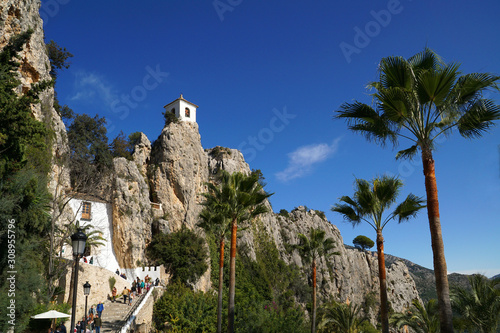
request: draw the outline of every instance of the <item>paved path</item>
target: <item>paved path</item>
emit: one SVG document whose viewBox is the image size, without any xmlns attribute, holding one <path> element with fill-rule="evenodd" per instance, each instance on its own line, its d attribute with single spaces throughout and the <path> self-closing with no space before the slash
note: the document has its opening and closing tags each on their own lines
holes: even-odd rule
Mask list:
<svg viewBox="0 0 500 333">
<path fill-rule="evenodd" d="M 125 323 L 124 319 L 133 306 L 140 299 L 140 296 L 136 296 L 132 302 L 132 306 L 123 303 L 123 297 L 118 298 L 115 302 L 107 301 L 103 303 L 104 307 L 104 310 L 102 314 L 102 322 L 101 333 L 113 332 L 116 330 L 121 328 Z"/>
</svg>

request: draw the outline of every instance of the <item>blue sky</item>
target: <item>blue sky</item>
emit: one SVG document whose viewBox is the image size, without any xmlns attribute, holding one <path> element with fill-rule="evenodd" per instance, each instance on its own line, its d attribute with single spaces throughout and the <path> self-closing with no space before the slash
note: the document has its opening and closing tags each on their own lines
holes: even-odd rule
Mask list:
<svg viewBox="0 0 500 333">
<path fill-rule="evenodd" d="M 252 1 L 247 0 L 159 1 L 107 1 L 43 0 L 40 12 L 44 21 L 46 41 L 53 39 L 74 54 L 71 67 L 60 74 L 57 85 L 59 99 L 79 113 L 98 114 L 107 118 L 110 141 L 122 130 L 127 134 L 142 130 L 152 142 L 158 137 L 163 126 L 162 107 L 183 94 L 185 99 L 198 105 L 197 119 L 204 149 L 218 145 L 241 149 L 252 169 L 261 169 L 266 178 L 268 190 L 275 193 L 271 200 L 274 210 L 291 209 L 300 205 L 326 212 L 328 219 L 339 228 L 346 244 L 361 233 L 375 240 L 375 233 L 369 226 L 361 225 L 354 229 L 329 209 L 343 195 L 352 195 L 354 177 L 369 179 L 383 173 L 398 174 L 405 184 L 401 200 L 410 192 L 420 196 L 426 195 L 421 162 L 395 161 L 395 150 L 380 147 L 347 130 L 345 123 L 331 118 L 342 103 L 356 99 L 371 103 L 364 86 L 377 78 L 377 65 L 382 57 L 393 55 L 408 57 L 429 46 L 449 62 L 460 62 L 462 72 L 500 72 L 499 53 L 500 5 L 499 1 L 394 1 Z M 497 244 L 500 234 L 500 130 L 497 126 L 481 139 L 465 140 L 456 133 L 440 141 L 435 156 L 442 225 L 449 272 L 482 273 L 490 276 L 500 273 L 500 257 Z M 416 220 L 400 225 L 391 222 L 384 230 L 386 252 L 432 269 L 432 255 L 427 217 L 425 210 Z M 499 95 L 491 92 L 491 97 L 500 102 Z M 407 142 L 401 141 L 401 149 L 409 146 Z"/>
</svg>

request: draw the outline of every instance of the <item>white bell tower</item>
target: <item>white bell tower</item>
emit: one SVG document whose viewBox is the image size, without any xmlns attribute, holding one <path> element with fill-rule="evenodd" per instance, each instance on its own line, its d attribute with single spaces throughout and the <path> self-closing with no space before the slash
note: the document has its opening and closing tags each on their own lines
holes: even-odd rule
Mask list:
<svg viewBox="0 0 500 333">
<path fill-rule="evenodd" d="M 168 104 L 164 106 L 166 112 L 170 112 L 176 115 L 179 120 L 184 121 L 196 122 L 196 113 L 198 106 L 184 99 L 182 93 L 179 98 Z"/>
</svg>

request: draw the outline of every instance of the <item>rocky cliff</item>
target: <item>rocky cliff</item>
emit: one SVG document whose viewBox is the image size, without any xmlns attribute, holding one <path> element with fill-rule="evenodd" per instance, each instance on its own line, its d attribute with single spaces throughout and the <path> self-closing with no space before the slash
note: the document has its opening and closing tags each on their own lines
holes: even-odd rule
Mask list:
<svg viewBox="0 0 500 333">
<path fill-rule="evenodd" d="M 40 0 L 2 0 L 0 6 L 0 49 L 6 46 L 12 36 L 32 29 L 33 33 L 20 55 L 20 64 L 19 79 L 21 84 L 18 88 L 19 93 L 27 91 L 32 85 L 45 80 L 51 81 L 50 70 L 50 62 L 46 51 L 44 39 L 43 24 L 39 14 Z M 54 108 L 54 88 L 49 88 L 40 94 L 40 103 L 33 106 L 33 114 L 35 118 L 49 125 L 55 131 L 52 143 L 53 160 L 49 186 L 50 192 L 57 195 L 70 185 L 68 169 L 63 167 L 59 158 L 69 151 L 65 126 Z"/>
<path fill-rule="evenodd" d="M 150 241 L 153 232 L 170 232 L 178 230 L 183 224 L 201 233 L 196 227 L 197 217 L 202 208 L 200 204 L 203 199 L 200 194 L 206 190 L 205 183 L 214 180 L 214 176 L 220 168 L 231 172 L 240 171 L 248 174 L 252 171 L 238 150 L 220 147 L 204 150 L 201 145 L 197 124 L 185 122 L 168 124 L 150 148 L 149 141 L 143 134 L 140 144 L 136 148 L 133 163 L 115 159 L 116 176 L 114 203 L 116 211 L 125 211 L 131 208 L 135 199 L 132 217 L 122 214 L 116 217 L 115 229 L 126 230 L 131 237 L 127 239 L 138 251 L 131 251 L 125 246 L 114 246 L 118 257 L 126 258 L 128 263 L 145 260 L 140 250 Z M 311 228 L 320 228 L 326 231 L 326 236 L 334 239 L 338 255 L 322 260 L 318 264 L 318 288 L 320 299 L 326 299 L 333 296 L 343 302 L 347 301 L 362 305 L 368 295 L 377 300 L 379 291 L 378 280 L 377 258 L 374 254 L 344 247 L 343 240 L 337 227 L 326 220 L 321 212 L 298 207 L 286 216 L 268 213 L 261 217 L 257 225 L 271 237 L 279 251 L 282 259 L 289 263 L 293 263 L 308 272 L 309 266 L 305 265 L 296 251 L 290 251 L 288 244 L 298 244 L 298 233 L 307 234 Z M 412 299 L 419 297 L 415 284 L 405 264 L 401 262 L 396 262 L 387 269 L 389 297 L 393 309 L 399 311 L 410 304 Z M 249 228 L 241 232 L 239 246 L 250 258 L 255 258 L 254 228 Z M 210 287 L 209 272 L 196 284 L 199 289 L 206 290 Z M 146 196 L 145 180 L 149 186 L 149 197 Z M 153 207 L 148 215 L 146 207 L 150 205 L 150 200 Z M 114 241 L 121 244 L 125 243 L 115 236 Z"/>
</svg>

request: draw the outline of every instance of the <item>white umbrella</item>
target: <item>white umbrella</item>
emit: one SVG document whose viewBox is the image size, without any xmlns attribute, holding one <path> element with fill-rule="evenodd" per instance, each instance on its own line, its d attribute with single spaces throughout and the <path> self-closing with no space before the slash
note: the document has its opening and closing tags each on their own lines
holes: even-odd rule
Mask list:
<svg viewBox="0 0 500 333">
<path fill-rule="evenodd" d="M 46 319 L 63 318 L 67 318 L 71 317 L 71 316 L 65 313 L 60 312 L 53 310 L 51 310 L 49 311 L 35 315 L 36 316 L 31 316 L 31 318 L 36 319 Z"/>
</svg>

